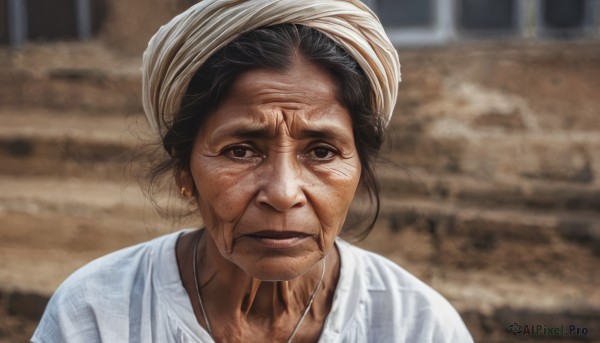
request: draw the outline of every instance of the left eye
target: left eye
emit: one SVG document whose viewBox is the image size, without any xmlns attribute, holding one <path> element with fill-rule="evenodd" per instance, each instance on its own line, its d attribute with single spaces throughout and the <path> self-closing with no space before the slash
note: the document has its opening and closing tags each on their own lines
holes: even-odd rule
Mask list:
<svg viewBox="0 0 600 343">
<path fill-rule="evenodd" d="M 250 152 L 249 149 L 245 148 L 234 148 L 230 150 L 231 155 L 235 157 L 240 158 L 247 157 L 247 154 Z"/>
<path fill-rule="evenodd" d="M 311 153 L 314 158 L 318 160 L 327 160 L 333 158 L 335 154 L 335 151 L 330 148 L 324 147 L 315 147 L 317 148 L 312 149 Z"/>
</svg>

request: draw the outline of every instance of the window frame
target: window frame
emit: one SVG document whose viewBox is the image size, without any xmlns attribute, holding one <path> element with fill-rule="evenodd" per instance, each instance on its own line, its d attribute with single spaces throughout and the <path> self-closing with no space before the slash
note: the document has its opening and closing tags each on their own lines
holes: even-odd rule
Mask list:
<svg viewBox="0 0 600 343">
<path fill-rule="evenodd" d="M 432 19 L 432 25 L 429 27 L 416 27 L 412 28 L 408 27 L 385 27 L 386 32 L 394 46 L 419 46 L 438 45 L 446 43 L 454 39 L 455 35 L 454 15 L 453 15 L 455 0 L 431 0 L 433 10 Z M 362 1 L 371 8 L 374 12 L 378 13 L 377 5 L 375 0 L 367 0 Z"/>
<path fill-rule="evenodd" d="M 25 44 L 28 40 L 27 0 L 6 0 L 7 14 L 7 20 L 8 42 L 9 46 L 15 47 L 19 47 Z M 78 40 L 87 40 L 91 38 L 92 34 L 92 21 L 91 0 L 75 0 L 76 30 L 75 35 Z"/>
<path fill-rule="evenodd" d="M 564 29 L 548 27 L 544 24 L 544 0 L 535 0 L 536 23 L 535 28 L 537 37 L 541 38 L 552 39 L 560 38 L 566 35 L 581 38 L 587 38 L 598 35 L 599 31 L 598 14 L 600 11 L 600 1 L 596 0 L 584 0 L 584 16 L 581 28 L 568 29 Z"/>
<path fill-rule="evenodd" d="M 462 0 L 455 0 L 454 12 L 457 36 L 468 39 L 470 38 L 481 39 L 505 39 L 507 38 L 512 39 L 522 37 L 526 27 L 527 14 L 528 10 L 526 4 L 526 0 L 514 0 L 514 7 L 512 10 L 512 23 L 511 28 L 505 30 L 503 29 L 469 29 L 462 27 L 460 21 L 462 14 L 461 12 L 462 8 Z"/>
</svg>

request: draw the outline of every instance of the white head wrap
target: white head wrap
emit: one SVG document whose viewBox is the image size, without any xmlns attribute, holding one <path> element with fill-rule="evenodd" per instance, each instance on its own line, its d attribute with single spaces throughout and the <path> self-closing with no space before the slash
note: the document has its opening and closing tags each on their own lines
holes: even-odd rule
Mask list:
<svg viewBox="0 0 600 343">
<path fill-rule="evenodd" d="M 191 79 L 204 62 L 217 51 L 244 33 L 262 27 L 287 23 L 303 25 L 319 30 L 347 51 L 357 62 L 369 78 L 374 94 L 376 115 L 381 115 L 387 124 L 390 119 L 395 105 L 400 77 L 400 66 L 397 53 L 376 16 L 367 6 L 357 0 L 203 0 L 182 13 L 160 28 L 151 40 L 143 56 L 142 77 L 143 86 L 142 97 L 145 113 L 152 129 L 163 137 L 166 129 L 161 123 L 169 122 L 179 110 L 180 104 Z"/>
</svg>

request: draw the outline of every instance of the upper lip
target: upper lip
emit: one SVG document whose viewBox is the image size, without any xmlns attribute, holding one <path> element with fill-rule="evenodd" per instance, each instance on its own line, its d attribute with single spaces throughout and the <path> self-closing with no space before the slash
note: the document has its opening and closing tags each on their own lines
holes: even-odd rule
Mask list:
<svg viewBox="0 0 600 343">
<path fill-rule="evenodd" d="M 283 231 L 267 230 L 263 230 L 261 231 L 255 232 L 247 235 L 250 236 L 254 237 L 275 238 L 291 238 L 295 237 L 308 236 L 308 234 L 303 232 L 295 231 Z"/>
</svg>

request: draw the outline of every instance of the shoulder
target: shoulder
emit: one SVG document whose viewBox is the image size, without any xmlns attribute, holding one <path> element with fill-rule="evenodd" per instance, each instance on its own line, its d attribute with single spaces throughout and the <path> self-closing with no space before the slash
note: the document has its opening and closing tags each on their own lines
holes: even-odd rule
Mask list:
<svg viewBox="0 0 600 343">
<path fill-rule="evenodd" d="M 53 296 L 53 298 L 61 299 L 66 296 L 70 297 L 75 295 L 86 296 L 93 300 L 100 298 L 98 294 L 109 295 L 116 293 L 122 294 L 124 289 L 134 288 L 138 279 L 150 276 L 152 269 L 152 263 L 155 256 L 161 245 L 173 238 L 172 235 L 166 235 L 152 240 L 116 251 L 101 257 L 87 264 L 70 275 L 59 287 Z"/>
<path fill-rule="evenodd" d="M 359 282 L 361 290 L 360 294 L 363 310 L 358 312 L 364 316 L 358 320 L 368 323 L 371 339 L 379 339 L 379 334 L 395 336 L 395 341 L 452 342 L 472 342 L 472 339 L 460 316 L 448 301 L 435 290 L 395 263 L 384 257 L 349 244 L 343 241 L 337 246 L 344 251 L 339 253 L 346 255 L 346 260 L 354 259 L 356 277 L 354 282 Z"/>
<path fill-rule="evenodd" d="M 105 339 L 102 327 L 112 328 L 109 335 L 117 335 L 121 329 L 126 330 L 131 324 L 130 311 L 136 311 L 137 307 L 143 306 L 144 296 L 148 289 L 153 287 L 154 259 L 166 245 L 173 244 L 179 233 L 174 233 L 111 253 L 92 261 L 75 272 L 62 283 L 52 296 L 32 340 L 33 342 L 60 341 L 66 341 L 65 337 L 70 337 L 70 341 L 96 341 L 100 336 Z"/>
</svg>

